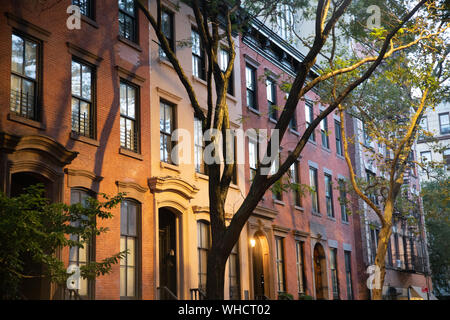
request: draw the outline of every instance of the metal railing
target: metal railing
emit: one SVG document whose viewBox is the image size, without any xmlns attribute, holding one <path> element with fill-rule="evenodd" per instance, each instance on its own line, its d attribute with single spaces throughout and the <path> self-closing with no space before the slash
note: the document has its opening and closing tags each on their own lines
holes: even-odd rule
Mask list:
<svg viewBox="0 0 450 320">
<path fill-rule="evenodd" d="M 206 294 L 204 293 L 202 289 L 198 288 L 191 288 L 190 291 L 191 296 L 191 300 L 205 300 L 206 298 Z"/>
<path fill-rule="evenodd" d="M 34 94 L 31 94 L 27 92 L 22 92 L 15 90 L 11 90 L 10 97 L 10 110 L 14 113 L 20 116 L 24 117 L 28 119 L 36 120 L 35 103 L 35 98 Z"/>
<path fill-rule="evenodd" d="M 93 131 L 92 128 L 92 122 L 91 118 L 85 111 L 84 113 L 78 112 L 72 112 L 72 131 L 80 135 L 86 136 L 87 137 L 92 138 Z"/>
<path fill-rule="evenodd" d="M 132 129 L 126 130 L 121 128 L 120 135 L 120 143 L 123 148 L 136 152 L 138 152 L 138 136 L 136 130 L 130 130 Z"/>
<path fill-rule="evenodd" d="M 178 300 L 177 296 L 167 287 L 165 286 L 161 286 L 163 287 L 158 287 L 157 289 L 159 292 L 159 299 L 162 300 Z"/>
</svg>

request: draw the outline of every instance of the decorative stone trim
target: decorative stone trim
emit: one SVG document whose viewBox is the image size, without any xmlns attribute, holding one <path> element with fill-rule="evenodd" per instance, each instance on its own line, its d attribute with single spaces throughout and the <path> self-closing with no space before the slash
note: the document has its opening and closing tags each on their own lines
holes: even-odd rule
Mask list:
<svg viewBox="0 0 450 320">
<path fill-rule="evenodd" d="M 299 238 L 305 238 L 310 236 L 310 233 L 308 232 L 303 231 L 295 229 L 293 230 L 292 231 L 292 232 L 296 240 L 299 240 Z"/>
<path fill-rule="evenodd" d="M 257 206 L 253 212 L 252 215 L 258 217 L 268 220 L 274 220 L 277 215 L 278 215 L 278 211 L 265 207 L 261 206 Z"/>
<path fill-rule="evenodd" d="M 145 82 L 146 79 L 124 68 L 117 65 L 113 68 L 115 68 L 119 76 L 120 77 L 135 84 L 140 85 Z"/>
<path fill-rule="evenodd" d="M 96 55 L 72 43 L 68 42 L 66 42 L 66 44 L 68 48 L 69 53 L 92 64 L 96 66 L 98 66 L 103 59 L 103 58 Z"/>
<path fill-rule="evenodd" d="M 23 124 L 31 127 L 36 128 L 40 130 L 45 130 L 46 128 L 46 126 L 41 122 L 30 119 L 28 119 L 24 117 L 19 116 L 13 113 L 9 113 L 8 112 L 7 117 L 8 120 Z"/>
<path fill-rule="evenodd" d="M 188 182 L 177 177 L 173 177 L 167 176 L 169 177 L 153 177 L 148 180 L 148 185 L 152 193 L 171 192 L 177 193 L 186 199 L 192 199 L 199 190 L 196 186 L 191 184 Z"/>
<path fill-rule="evenodd" d="M 8 25 L 31 36 L 39 39 L 46 42 L 48 41 L 52 33 L 48 31 L 19 17 L 9 12 L 6 12 L 5 15 L 6 16 Z"/>
<path fill-rule="evenodd" d="M 275 234 L 284 237 L 288 235 L 288 233 L 292 230 L 289 228 L 277 225 L 272 225 L 272 228 Z"/>
<path fill-rule="evenodd" d="M 147 187 L 143 187 L 137 183 L 130 181 L 116 181 L 116 184 L 118 188 L 118 192 L 122 192 L 126 193 L 126 197 L 132 198 L 137 200 L 141 202 L 142 204 L 144 201 L 144 196 L 145 192 L 149 189 Z"/>
<path fill-rule="evenodd" d="M 160 87 L 156 87 L 156 89 L 159 95 L 166 99 L 170 101 L 174 101 L 178 102 L 182 100 L 182 98 Z"/>
<path fill-rule="evenodd" d="M 93 191 L 98 193 L 99 188 L 99 184 L 103 179 L 103 177 L 95 175 L 93 172 L 85 170 L 79 169 L 73 169 L 67 168 L 63 170 L 67 175 L 67 185 L 69 188 L 78 187 L 82 187 Z"/>
</svg>

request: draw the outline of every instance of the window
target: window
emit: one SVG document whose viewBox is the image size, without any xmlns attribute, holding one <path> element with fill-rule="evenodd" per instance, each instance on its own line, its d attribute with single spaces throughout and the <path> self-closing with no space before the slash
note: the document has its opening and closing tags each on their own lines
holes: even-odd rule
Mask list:
<svg viewBox="0 0 450 320">
<path fill-rule="evenodd" d="M 79 267 L 87 264 L 90 260 L 90 256 L 92 245 L 91 241 L 84 244 L 83 248 L 75 246 L 69 249 L 69 265 L 75 265 Z M 71 189 L 71 204 L 80 204 L 84 207 L 86 207 L 88 203 L 87 202 L 89 195 L 86 191 L 78 189 Z M 85 278 L 80 278 L 80 288 L 78 291 L 79 295 L 84 298 L 88 298 L 90 293 L 90 288 L 89 280 Z M 70 235 L 70 239 L 73 241 L 78 241 L 80 240 L 78 235 Z M 75 221 L 70 223 L 75 227 L 79 225 L 80 221 Z"/>
<path fill-rule="evenodd" d="M 248 107 L 253 109 L 258 110 L 258 108 L 256 96 L 256 69 L 251 66 L 247 64 L 246 67 L 246 87 L 247 105 Z"/>
<path fill-rule="evenodd" d="M 171 155 L 173 144 L 171 138 L 172 133 L 174 129 L 174 106 L 166 102 L 162 101 L 160 103 L 160 160 L 167 163 L 173 163 L 173 159 L 172 159 Z"/>
<path fill-rule="evenodd" d="M 343 150 L 342 137 L 341 126 L 340 122 L 339 122 L 335 120 L 335 127 L 336 145 L 336 153 L 341 156 L 343 156 Z"/>
<path fill-rule="evenodd" d="M 167 41 L 171 50 L 174 51 L 175 49 L 174 32 L 173 13 L 164 8 L 162 8 L 161 15 L 161 26 L 162 32 L 166 38 Z M 162 49 L 161 47 L 160 49 L 160 58 L 166 58 L 166 55 Z"/>
<path fill-rule="evenodd" d="M 329 145 L 328 128 L 328 123 L 327 118 L 324 118 L 320 123 L 321 134 L 322 142 L 322 146 L 325 148 L 329 149 Z"/>
<path fill-rule="evenodd" d="M 206 79 L 205 64 L 204 52 L 202 47 L 201 42 L 200 36 L 198 32 L 194 30 L 191 30 L 192 50 L 192 63 L 193 75 L 198 78 L 205 80 Z"/>
<path fill-rule="evenodd" d="M 317 213 L 319 212 L 318 193 L 318 184 L 317 169 L 315 168 L 310 167 L 309 169 L 310 185 L 311 189 L 310 194 L 311 192 L 312 208 L 312 212 Z"/>
<path fill-rule="evenodd" d="M 118 0 L 119 8 L 119 35 L 124 38 L 137 43 L 138 38 L 137 35 L 137 9 L 135 5 L 135 0 Z"/>
<path fill-rule="evenodd" d="M 371 249 L 371 253 L 372 263 L 375 263 L 376 253 L 377 252 L 378 240 L 379 230 L 374 228 L 371 228 L 370 231 Z"/>
<path fill-rule="evenodd" d="M 330 248 L 330 268 L 332 281 L 333 297 L 334 301 L 339 299 L 339 283 L 337 265 L 337 249 L 335 248 Z"/>
<path fill-rule="evenodd" d="M 450 149 L 447 149 L 443 151 L 443 156 L 446 167 L 447 165 L 447 170 L 450 170 Z"/>
<path fill-rule="evenodd" d="M 273 199 L 280 201 L 282 201 L 282 195 L 283 191 L 282 188 L 283 188 L 281 179 L 280 179 L 275 182 L 272 189 Z M 270 171 L 270 174 L 273 175 L 277 173 L 279 169 L 280 156 L 281 152 L 278 157 L 278 159 L 275 159 L 274 160 L 272 163 Z M 277 162 L 276 160 L 277 160 L 279 161 Z"/>
<path fill-rule="evenodd" d="M 301 207 L 301 197 L 299 181 L 299 173 L 298 168 L 299 164 L 296 160 L 290 167 L 290 178 L 293 189 L 294 205 L 300 207 Z"/>
<path fill-rule="evenodd" d="M 80 9 L 80 13 L 87 17 L 91 18 L 89 19 L 94 19 L 93 0 L 72 0 L 72 5 L 75 5 L 79 7 Z"/>
<path fill-rule="evenodd" d="M 326 205 L 327 215 L 334 218 L 334 208 L 333 204 L 332 187 L 332 178 L 330 175 L 326 174 L 325 175 L 325 187 Z"/>
<path fill-rule="evenodd" d="M 372 172 L 368 170 L 366 170 L 366 180 L 368 185 L 367 188 L 367 197 L 376 205 L 378 205 L 378 197 L 375 191 L 374 191 L 376 180 L 375 182 L 376 177 L 375 173 Z"/>
<path fill-rule="evenodd" d="M 393 265 L 393 259 L 392 248 L 391 239 L 389 239 L 388 243 L 388 247 L 387 254 L 388 252 L 387 259 L 387 265 L 392 267 Z"/>
<path fill-rule="evenodd" d="M 250 139 L 249 140 L 249 145 L 248 143 L 249 149 L 249 158 L 250 176 L 250 180 L 253 180 L 256 174 L 257 170 L 258 158 L 259 160 L 258 151 L 258 146 L 257 142 Z"/>
<path fill-rule="evenodd" d="M 77 133 L 77 134 L 92 138 L 94 134 L 93 125 L 93 98 L 94 94 L 93 89 L 93 84 L 94 80 L 92 67 L 74 60 L 73 59 L 71 69 L 72 75 L 71 80 L 72 102 L 72 131 Z"/>
<path fill-rule="evenodd" d="M 203 156 L 204 152 L 204 145 L 202 127 L 202 122 L 198 118 L 194 118 L 194 152 L 195 168 L 196 172 L 202 173 L 206 173 L 206 167 L 205 165 Z"/>
<path fill-rule="evenodd" d="M 233 248 L 229 257 L 229 294 L 230 300 L 239 300 L 240 298 L 240 283 L 239 260 L 239 254 L 238 245 L 235 245 Z"/>
<path fill-rule="evenodd" d="M 207 259 L 208 253 L 210 246 L 210 227 L 209 223 L 203 220 L 197 221 L 198 233 L 198 257 L 199 261 L 198 280 L 199 282 L 197 287 L 205 292 L 206 290 L 207 268 Z"/>
<path fill-rule="evenodd" d="M 284 251 L 283 238 L 279 237 L 275 237 L 276 245 L 276 257 L 277 279 L 277 288 L 279 293 L 284 292 L 286 291 L 285 284 L 285 276 L 284 255 Z"/>
<path fill-rule="evenodd" d="M 310 101 L 306 101 L 305 108 L 306 127 L 307 129 L 313 121 L 314 120 L 313 107 L 312 102 Z M 315 132 L 313 131 L 310 136 L 309 139 L 311 141 L 315 141 Z"/>
<path fill-rule="evenodd" d="M 352 280 L 351 261 L 351 251 L 344 251 L 345 263 L 346 278 L 347 292 L 347 298 L 348 300 L 352 300 L 354 299 L 353 292 Z"/>
<path fill-rule="evenodd" d="M 26 118 L 34 120 L 38 120 L 37 104 L 39 69 L 38 63 L 39 57 L 40 44 L 37 42 L 16 34 L 12 34 L 11 76 L 10 109 L 13 113 Z"/>
<path fill-rule="evenodd" d="M 362 125 L 363 135 L 363 140 L 364 144 L 366 147 L 370 147 L 371 142 L 371 138 L 367 131 L 367 126 L 363 121 Z"/>
<path fill-rule="evenodd" d="M 220 68 L 223 73 L 225 73 L 227 69 L 230 57 L 229 51 L 225 49 L 221 48 L 219 50 L 218 63 Z M 232 71 L 228 82 L 227 93 L 231 95 L 235 94 L 234 93 L 233 71 Z"/>
<path fill-rule="evenodd" d="M 431 152 L 429 151 L 425 151 L 420 153 L 421 157 L 421 162 L 424 164 L 428 162 L 432 161 Z"/>
<path fill-rule="evenodd" d="M 270 79 L 266 79 L 266 88 L 268 104 L 268 113 L 269 119 L 276 120 L 277 120 L 278 114 L 277 116 L 276 96 L 276 86 L 274 81 Z"/>
<path fill-rule="evenodd" d="M 423 116 L 420 121 L 420 129 L 423 131 L 419 133 L 419 139 L 424 139 L 425 137 L 423 130 L 424 131 L 428 131 L 428 121 L 427 116 Z"/>
<path fill-rule="evenodd" d="M 294 21 L 294 17 L 290 6 L 286 4 L 281 4 L 277 5 L 277 7 L 278 12 L 277 17 L 278 35 L 282 37 L 285 40 L 290 40 L 292 37 L 292 31 Z"/>
<path fill-rule="evenodd" d="M 137 87 L 131 85 L 122 81 L 120 83 L 120 143 L 123 148 L 136 152 L 138 152 L 138 132 L 137 109 L 138 91 Z"/>
<path fill-rule="evenodd" d="M 347 202 L 347 196 L 345 186 L 345 182 L 343 179 L 339 179 L 339 189 L 340 195 L 339 199 L 341 211 L 341 218 L 343 222 L 349 222 L 347 210 L 347 205 L 346 200 Z"/>
<path fill-rule="evenodd" d="M 227 153 L 227 146 L 226 135 L 224 136 L 222 140 L 223 144 L 224 156 L 224 161 L 228 164 L 234 164 L 233 170 L 232 172 L 231 183 L 237 185 L 237 152 L 236 147 L 237 143 L 237 139 L 235 130 L 230 130 L 229 143 L 233 145 L 230 145 L 230 154 Z"/>
<path fill-rule="evenodd" d="M 442 113 L 444 114 L 439 114 L 439 118 L 440 132 L 442 135 L 446 134 L 450 134 L 450 121 L 449 117 L 450 113 Z"/>
<path fill-rule="evenodd" d="M 296 241 L 296 260 L 297 272 L 298 292 L 301 294 L 305 294 L 306 290 L 305 272 L 304 267 L 304 242 L 302 241 Z"/>
<path fill-rule="evenodd" d="M 120 294 L 121 298 L 129 299 L 138 298 L 138 294 L 137 287 L 138 281 L 137 266 L 139 265 L 138 260 L 138 213 L 138 204 L 130 200 L 124 200 L 121 205 L 121 223 L 120 230 L 121 234 L 120 241 L 120 251 L 128 250 L 128 253 L 125 258 L 120 260 Z"/>
<path fill-rule="evenodd" d="M 294 131 L 297 132 L 298 129 L 297 124 L 297 118 L 296 111 L 294 111 L 294 112 L 291 119 L 289 123 L 289 128 Z M 285 99 L 287 100 L 289 95 L 290 94 L 286 92 L 285 95 Z"/>
</svg>

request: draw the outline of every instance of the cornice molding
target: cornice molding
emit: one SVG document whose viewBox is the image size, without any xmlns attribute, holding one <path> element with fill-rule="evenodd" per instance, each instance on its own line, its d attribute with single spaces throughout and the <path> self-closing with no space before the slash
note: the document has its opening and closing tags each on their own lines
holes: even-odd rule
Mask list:
<svg viewBox="0 0 450 320">
<path fill-rule="evenodd" d="M 192 199 L 199 190 L 197 187 L 182 179 L 181 178 L 168 176 L 169 177 L 153 177 L 148 180 L 148 185 L 152 193 L 171 192 L 176 193 L 189 200 Z"/>
</svg>

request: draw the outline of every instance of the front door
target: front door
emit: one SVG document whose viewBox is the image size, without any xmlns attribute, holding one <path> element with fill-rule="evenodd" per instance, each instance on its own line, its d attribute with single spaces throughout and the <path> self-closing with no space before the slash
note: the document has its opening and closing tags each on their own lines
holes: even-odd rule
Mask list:
<svg viewBox="0 0 450 320">
<path fill-rule="evenodd" d="M 174 299 L 177 294 L 177 277 L 176 232 L 176 216 L 170 211 L 166 209 L 159 209 L 159 262 L 160 284 L 160 298 L 164 300 L 169 299 Z"/>
</svg>

